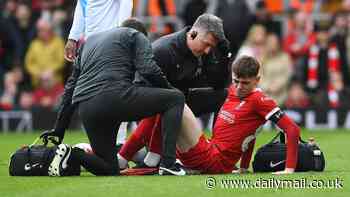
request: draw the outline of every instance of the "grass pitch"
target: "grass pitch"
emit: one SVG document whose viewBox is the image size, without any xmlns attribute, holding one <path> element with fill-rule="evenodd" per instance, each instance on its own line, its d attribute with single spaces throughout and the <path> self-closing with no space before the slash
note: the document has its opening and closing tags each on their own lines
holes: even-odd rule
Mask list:
<svg viewBox="0 0 350 197">
<path fill-rule="evenodd" d="M 31 133 L 19 134 L 15 133 L 5 134 L 0 134 L 0 197 L 14 197 L 18 196 L 22 197 L 50 197 L 54 196 L 67 197 L 73 197 L 106 196 L 115 197 L 142 196 L 149 197 L 160 196 L 164 197 L 175 196 L 184 196 L 188 197 L 197 196 L 230 196 L 234 195 L 245 196 L 257 196 L 261 197 L 274 195 L 293 196 L 312 196 L 317 195 L 317 197 L 342 196 L 350 196 L 350 131 L 346 130 L 327 130 L 310 131 L 302 130 L 302 137 L 305 139 L 312 136 L 320 146 L 324 153 L 326 158 L 326 167 L 325 172 L 318 173 L 314 172 L 302 173 L 297 173 L 285 176 L 274 176 L 269 173 L 265 173 L 242 175 L 208 175 L 177 177 L 169 176 L 100 177 L 96 177 L 86 172 L 79 177 L 10 177 L 8 174 L 8 162 L 10 154 L 22 145 L 27 144 L 31 144 L 38 135 L 38 133 Z M 87 138 L 83 132 L 72 132 L 66 131 L 65 143 L 71 144 L 82 142 L 87 142 Z M 268 142 L 275 134 L 275 132 L 263 132 L 258 136 L 256 148 Z"/>
</svg>

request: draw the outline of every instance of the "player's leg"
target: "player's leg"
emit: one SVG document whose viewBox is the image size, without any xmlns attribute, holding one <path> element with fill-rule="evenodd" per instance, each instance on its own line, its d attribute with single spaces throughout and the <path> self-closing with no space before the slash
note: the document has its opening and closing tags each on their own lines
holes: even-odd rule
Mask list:
<svg viewBox="0 0 350 197">
<path fill-rule="evenodd" d="M 127 118 L 142 118 L 146 117 L 151 116 L 157 113 L 162 113 L 162 159 L 160 165 L 160 174 L 165 171 L 172 173 L 173 172 L 177 171 L 183 174 L 183 170 L 177 169 L 175 165 L 176 141 L 180 128 L 182 115 L 184 107 L 184 97 L 182 93 L 177 90 L 171 89 L 150 88 L 144 87 L 139 87 L 135 86 L 135 87 L 129 89 L 127 93 L 123 94 L 126 95 L 120 99 L 125 104 L 119 109 L 125 119 L 128 120 Z M 166 170 L 171 168 L 175 170 Z"/>
<path fill-rule="evenodd" d="M 192 112 L 187 105 L 185 105 L 181 123 L 180 133 L 179 134 L 176 142 L 178 151 L 182 152 L 186 152 L 191 148 L 195 146 L 198 143 L 199 139 L 203 134 L 203 133 L 199 124 L 196 118 Z M 161 138 L 160 125 L 156 122 L 155 126 L 153 130 L 151 141 L 149 143 L 149 147 L 150 151 L 156 153 L 161 152 L 161 144 L 159 143 Z"/>
<path fill-rule="evenodd" d="M 196 119 L 196 118 L 190 108 L 186 105 L 185 104 L 184 110 L 184 114 L 183 112 L 181 127 L 179 135 L 177 139 L 177 145 L 178 151 L 182 152 L 186 152 L 191 148 L 195 146 L 198 142 L 200 137 L 204 134 L 203 133 L 199 124 Z"/>
<path fill-rule="evenodd" d="M 117 133 L 118 133 L 117 138 L 117 142 L 118 146 L 120 144 L 124 144 L 126 140 L 127 136 L 127 130 L 128 122 L 122 122 L 119 128 Z"/>
<path fill-rule="evenodd" d="M 133 157 L 136 156 L 137 152 L 145 146 L 147 145 L 150 140 L 156 117 L 152 116 L 144 119 L 139 122 L 137 129 L 133 132 L 132 133 L 129 138 L 121 148 L 118 154 L 118 161 L 119 159 L 120 168 L 126 168 L 127 166 L 127 162 L 132 160 Z"/>
<path fill-rule="evenodd" d="M 157 115 L 155 118 L 154 124 L 152 130 L 151 136 L 150 137 L 150 141 L 148 142 L 148 146 L 149 150 L 146 156 L 143 161 L 144 165 L 148 167 L 155 167 L 159 165 L 159 162 L 161 158 L 162 149 L 162 145 L 161 141 L 162 137 L 161 132 L 161 115 Z"/>
</svg>

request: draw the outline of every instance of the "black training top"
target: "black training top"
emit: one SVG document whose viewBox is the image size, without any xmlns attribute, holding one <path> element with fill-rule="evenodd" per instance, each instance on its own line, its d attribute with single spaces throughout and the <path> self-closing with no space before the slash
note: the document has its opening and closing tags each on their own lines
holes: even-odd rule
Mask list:
<svg viewBox="0 0 350 197">
<path fill-rule="evenodd" d="M 124 90 L 132 85 L 136 71 L 154 86 L 156 87 L 169 88 L 168 83 L 161 70 L 153 59 L 153 55 L 151 45 L 148 39 L 142 33 L 130 28 L 119 27 L 111 30 L 90 36 L 86 41 L 81 52 L 80 63 L 75 65 L 79 71 L 79 76 L 77 80 L 73 96 L 73 104 L 90 98 L 98 94 L 103 91 L 120 90 Z"/>
<path fill-rule="evenodd" d="M 224 47 L 218 47 L 228 43 L 221 43 L 207 55 L 200 57 L 195 57 L 187 45 L 186 40 L 186 34 L 190 29 L 190 27 L 186 27 L 182 30 L 162 37 L 152 43 L 152 47 L 155 60 L 162 70 L 171 84 L 173 86 L 179 89 L 186 94 L 190 88 L 206 87 L 221 88 L 225 88 L 229 80 L 229 58 L 228 56 L 229 50 L 221 49 Z"/>
<path fill-rule="evenodd" d="M 78 102 L 91 98 L 103 91 L 119 90 L 121 91 L 125 90 L 133 84 L 134 76 L 136 71 L 153 86 L 167 88 L 171 88 L 165 77 L 153 59 L 153 56 L 150 42 L 143 34 L 133 29 L 120 27 L 104 32 L 90 36 L 85 43 L 79 48 L 77 57 L 75 60 L 72 72 L 67 81 L 65 87 L 54 128 L 55 131 L 63 135 L 70 122 L 72 114 L 74 112 Z"/>
</svg>

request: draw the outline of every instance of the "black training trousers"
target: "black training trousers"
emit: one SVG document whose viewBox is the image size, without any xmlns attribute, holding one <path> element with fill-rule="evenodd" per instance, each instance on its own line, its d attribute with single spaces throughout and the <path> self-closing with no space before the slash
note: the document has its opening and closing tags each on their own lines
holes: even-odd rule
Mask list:
<svg viewBox="0 0 350 197">
<path fill-rule="evenodd" d="M 79 103 L 79 113 L 95 155 L 91 155 L 85 154 L 80 151 L 72 151 L 86 169 L 96 175 L 115 175 L 119 174 L 119 168 L 117 158 L 117 152 L 115 147 L 117 133 L 119 126 L 122 121 L 134 121 L 160 113 L 162 114 L 162 144 L 163 148 L 161 165 L 166 167 L 171 165 L 175 162 L 176 142 L 181 123 L 185 100 L 184 96 L 180 91 L 173 89 L 167 89 L 144 87 L 134 85 L 122 91 L 118 90 L 104 92 L 90 99 Z"/>
</svg>

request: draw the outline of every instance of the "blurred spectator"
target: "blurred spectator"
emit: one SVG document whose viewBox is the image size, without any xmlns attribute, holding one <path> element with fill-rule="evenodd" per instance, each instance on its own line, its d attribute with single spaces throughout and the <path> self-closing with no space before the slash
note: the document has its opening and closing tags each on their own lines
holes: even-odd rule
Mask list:
<svg viewBox="0 0 350 197">
<path fill-rule="evenodd" d="M 313 24 L 312 20 L 306 12 L 301 11 L 297 11 L 292 14 L 292 19 L 290 22 L 287 32 L 287 34 L 284 39 L 283 43 L 283 47 L 286 52 L 292 57 L 293 63 L 295 67 L 294 69 L 296 77 L 300 79 L 303 75 L 302 70 L 303 65 L 302 58 L 308 53 L 310 46 L 314 44 L 316 40 L 316 37 L 313 31 Z"/>
<path fill-rule="evenodd" d="M 265 45 L 267 35 L 265 27 L 261 25 L 253 25 L 251 29 L 250 29 L 246 40 L 243 44 L 239 50 L 237 54 L 236 59 L 241 56 L 244 55 L 252 56 L 256 58 L 260 61 L 262 60 L 265 53 L 264 51 L 265 49 L 266 43 Z"/>
<path fill-rule="evenodd" d="M 25 65 L 32 79 L 33 87 L 37 87 L 42 74 L 52 73 L 54 78 L 57 82 L 62 83 L 62 76 L 61 71 L 64 65 L 64 56 L 63 58 L 64 43 L 61 38 L 54 34 L 52 27 L 50 23 L 44 19 L 40 19 L 37 23 L 37 27 L 38 33 L 37 37 L 31 44 L 28 50 L 25 61 Z"/>
<path fill-rule="evenodd" d="M 305 92 L 301 83 L 300 83 L 295 80 L 293 80 L 290 84 L 289 88 L 288 93 L 287 99 L 284 104 L 285 107 L 290 109 L 293 108 L 297 108 L 304 109 L 310 106 L 310 101 L 307 94 Z"/>
<path fill-rule="evenodd" d="M 269 11 L 266 6 L 265 1 L 261 0 L 256 3 L 256 8 L 255 15 L 253 21 L 254 24 L 259 24 L 263 25 L 268 33 L 272 32 L 276 34 L 280 37 L 282 36 L 281 33 L 281 25 L 279 21 L 277 21 L 273 20 L 271 13 Z"/>
<path fill-rule="evenodd" d="M 10 110 L 14 108 L 16 103 L 16 101 L 18 94 L 18 90 L 17 85 L 18 83 L 21 79 L 21 75 L 17 75 L 19 74 L 14 71 L 13 73 L 12 71 L 6 73 L 4 79 L 4 88 L 1 93 L 0 102 L 0 109 L 5 110 Z"/>
<path fill-rule="evenodd" d="M 62 38 L 65 39 L 68 37 L 69 31 L 69 26 L 71 25 L 67 23 L 69 23 L 67 13 L 65 10 L 61 9 L 56 9 L 53 11 L 52 18 L 52 23 L 55 33 Z"/>
<path fill-rule="evenodd" d="M 180 17 L 183 19 L 185 26 L 192 26 L 196 19 L 202 14 L 206 11 L 207 7 L 207 0 L 192 0 L 190 1 L 186 1 L 183 6 L 179 12 Z"/>
<path fill-rule="evenodd" d="M 2 9 L 1 11 L 1 15 L 0 17 L 2 17 L 6 19 L 11 17 L 14 16 L 15 11 L 17 7 L 17 0 L 5 0 L 4 5 L 3 11 Z"/>
<path fill-rule="evenodd" d="M 328 88 L 325 90 L 317 92 L 319 93 L 312 99 L 315 107 L 323 107 L 327 106 L 333 108 L 338 108 L 347 109 L 350 107 L 350 103 L 348 98 L 350 97 L 350 93 L 349 89 L 344 87 L 342 76 L 340 72 L 333 72 L 329 73 L 329 80 Z"/>
<path fill-rule="evenodd" d="M 18 51 L 16 47 L 18 44 L 16 39 L 15 39 L 13 30 L 9 24 L 7 20 L 0 17 L 0 69 L 0 84 L 1 84 L 0 88 L 1 90 L 4 75 L 7 71 L 11 70 L 16 61 L 16 57 L 18 53 Z"/>
<path fill-rule="evenodd" d="M 64 88 L 62 84 L 60 83 L 55 82 L 54 77 L 53 79 L 52 73 L 46 73 L 42 75 L 41 74 L 39 85 L 37 89 L 33 91 L 33 96 L 34 104 L 38 106 L 49 108 L 52 108 L 59 103 L 58 101 L 60 96 L 63 92 Z"/>
<path fill-rule="evenodd" d="M 40 0 L 40 14 L 39 18 L 40 18 L 44 19 L 48 21 L 52 21 L 52 14 L 55 7 L 55 1 L 53 0 Z"/>
<path fill-rule="evenodd" d="M 320 106 L 324 106 L 327 100 L 330 107 L 339 107 L 340 105 L 339 94 L 344 91 L 344 81 L 342 76 L 347 65 L 341 65 L 340 53 L 338 48 L 336 44 L 330 40 L 329 25 L 320 23 L 318 27 L 317 38 L 317 42 L 311 46 L 309 52 L 305 61 L 305 67 L 304 71 L 305 75 L 304 80 L 306 88 L 309 93 L 313 95 L 313 104 Z M 328 96 L 321 96 L 326 95 Z"/>
<path fill-rule="evenodd" d="M 230 46 L 232 53 L 233 57 L 235 57 L 239 49 L 246 38 L 248 32 L 253 23 L 253 15 L 249 9 L 248 4 L 247 6 L 247 1 L 235 0 L 234 1 L 230 0 L 218 0 L 218 6 L 215 10 L 214 14 L 223 19 L 224 23 L 224 31 L 227 38 L 230 42 Z"/>
<path fill-rule="evenodd" d="M 335 43 L 337 46 L 339 53 L 340 57 L 339 57 L 341 68 L 342 66 L 342 76 L 344 83 L 345 86 L 349 87 L 350 85 L 350 77 L 349 66 L 348 68 L 350 57 L 349 53 L 350 41 L 350 36 L 349 27 L 350 21 L 348 18 L 348 13 L 344 11 L 338 11 L 334 16 L 332 22 L 332 27 L 330 30 L 331 42 Z"/>
<path fill-rule="evenodd" d="M 324 25 L 319 25 L 317 29 L 316 38 L 317 38 L 316 42 L 311 46 L 309 51 L 304 60 L 304 73 L 305 85 L 308 91 L 314 93 L 320 90 L 327 89 L 327 85 L 329 80 L 329 72 L 338 72 L 340 66 L 339 51 L 335 43 L 330 43 L 330 35 L 328 31 L 328 27 Z"/>
<path fill-rule="evenodd" d="M 31 110 L 34 104 L 33 100 L 33 96 L 31 91 L 22 91 L 19 97 L 18 109 L 29 110 Z"/>
<path fill-rule="evenodd" d="M 16 47 L 19 52 L 19 65 L 23 65 L 24 61 L 25 55 L 29 46 L 30 42 L 34 39 L 36 31 L 34 21 L 32 20 L 30 7 L 27 4 L 23 3 L 19 3 L 15 12 L 15 16 L 10 18 L 10 24 L 12 29 L 13 27 L 13 32 L 18 45 Z"/>
<path fill-rule="evenodd" d="M 292 74 L 291 67 L 291 60 L 288 54 L 282 51 L 280 45 L 280 41 L 277 35 L 272 33 L 267 36 L 266 43 L 265 53 L 264 57 L 262 61 L 262 70 L 261 68 L 262 79 L 260 83 L 260 87 L 270 96 L 277 101 L 280 106 L 284 105 L 287 95 L 287 90 L 290 80 Z"/>
</svg>

